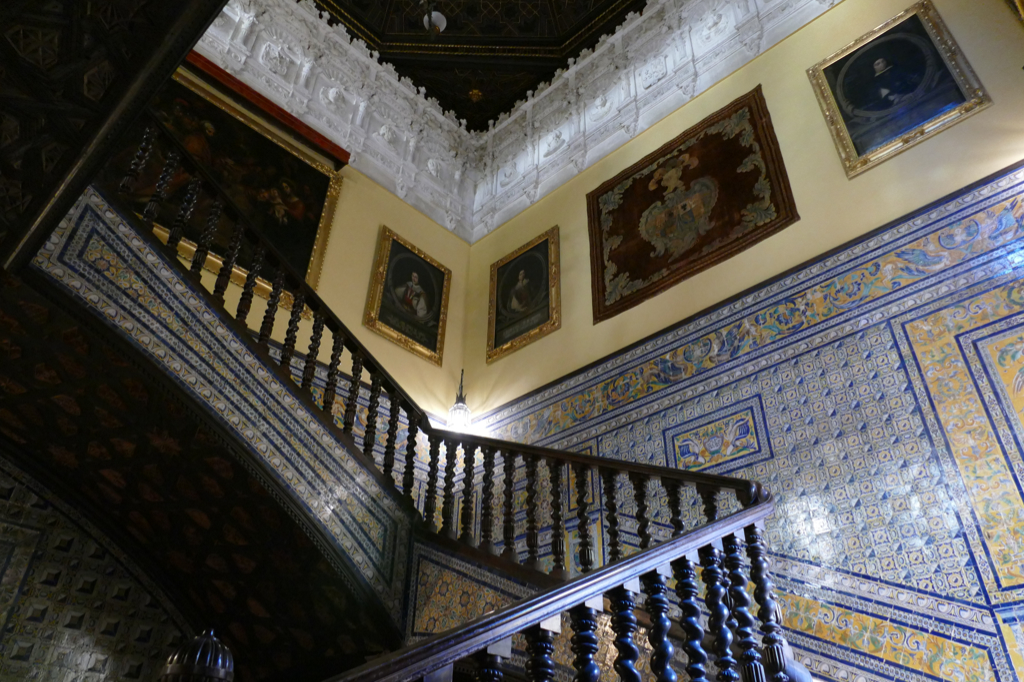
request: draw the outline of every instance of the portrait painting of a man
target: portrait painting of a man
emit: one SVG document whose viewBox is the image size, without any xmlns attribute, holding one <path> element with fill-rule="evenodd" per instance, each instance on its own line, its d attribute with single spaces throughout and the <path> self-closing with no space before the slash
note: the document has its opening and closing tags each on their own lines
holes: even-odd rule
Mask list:
<svg viewBox="0 0 1024 682">
<path fill-rule="evenodd" d="M 442 362 L 449 286 L 451 271 L 385 226 L 378 244 L 378 253 L 370 288 L 364 324 L 378 333 L 439 366 Z"/>
<path fill-rule="evenodd" d="M 809 74 L 827 119 L 835 122 L 831 128 L 849 177 L 888 157 L 891 153 L 913 144 L 986 105 L 987 98 L 959 50 L 950 49 L 952 39 L 930 2 L 920 2 L 881 27 L 810 69 Z"/>
<path fill-rule="evenodd" d="M 487 358 L 489 362 L 559 328 L 560 324 L 560 311 L 558 307 L 558 228 L 554 227 L 494 264 L 491 269 L 491 290 Z"/>
</svg>

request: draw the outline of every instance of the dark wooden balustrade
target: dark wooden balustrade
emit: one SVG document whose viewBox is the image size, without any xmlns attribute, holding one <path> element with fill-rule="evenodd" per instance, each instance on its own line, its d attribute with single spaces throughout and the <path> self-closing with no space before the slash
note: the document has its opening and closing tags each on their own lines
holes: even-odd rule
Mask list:
<svg viewBox="0 0 1024 682">
<path fill-rule="evenodd" d="M 635 609 L 643 607 L 650 619 L 651 668 L 658 682 L 676 682 L 679 674 L 671 668 L 669 579 L 675 579 L 690 680 L 785 682 L 784 640 L 776 617 L 767 554 L 758 524 L 774 509 L 771 497 L 754 481 L 605 459 L 434 428 L 426 415 L 270 243 L 265 241 L 231 200 L 154 118 L 136 135 L 142 144 L 114 188 L 128 193 L 149 164 L 161 164 L 155 188 L 140 217 L 148 226 L 166 203 L 169 180 L 182 170 L 191 176 L 165 243 L 177 262 L 190 228 L 196 238 L 186 272 L 208 290 L 210 303 L 231 319 L 284 382 L 292 381 L 302 399 L 380 482 L 418 518 L 420 532 L 476 557 L 537 576 L 544 593 L 375 662 L 335 680 L 410 680 L 474 654 L 481 679 L 499 679 L 506 656 L 500 642 L 519 632 L 527 634 L 530 680 L 551 680 L 551 620 L 568 612 L 573 627 L 572 646 L 577 680 L 596 680 L 596 615 L 607 598 L 618 656 L 614 665 L 620 680 L 638 680 Z M 659 544 L 651 504 L 664 491 L 672 538 Z M 627 546 L 623 493 L 632 489 L 637 549 Z M 698 565 L 709 616 L 705 629 L 714 637 L 714 651 L 704 651 L 705 625 L 701 619 Z M 267 298 L 263 316 L 248 326 L 255 297 Z M 595 551 L 599 533 L 607 538 L 605 557 Z M 571 553 L 566 546 L 567 534 L 574 530 L 578 542 Z M 213 284 L 201 278 L 205 268 L 218 272 Z M 744 573 L 743 548 L 752 564 L 749 577 Z M 224 254 L 212 253 L 219 234 Z M 748 579 L 754 582 L 753 602 L 746 591 Z M 271 345 L 274 337 L 283 339 L 278 353 Z M 708 670 L 711 653 L 718 672 Z M 417 456 L 427 462 L 417 473 Z"/>
</svg>

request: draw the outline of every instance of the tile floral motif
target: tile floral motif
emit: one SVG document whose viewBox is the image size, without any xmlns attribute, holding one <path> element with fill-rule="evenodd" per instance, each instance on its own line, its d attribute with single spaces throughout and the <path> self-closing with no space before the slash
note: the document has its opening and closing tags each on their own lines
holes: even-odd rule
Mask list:
<svg viewBox="0 0 1024 682">
<path fill-rule="evenodd" d="M 410 605 L 413 610 L 408 619 L 408 639 L 412 640 L 454 628 L 472 619 L 511 604 L 535 593 L 535 588 L 507 577 L 493 570 L 418 542 L 412 552 L 413 564 Z"/>
<path fill-rule="evenodd" d="M 781 593 L 787 601 L 789 634 L 797 653 L 820 679 L 992 680 L 1002 682 L 1024 679 L 1024 658 L 1019 613 L 1024 613 L 1024 293 L 1024 170 L 1019 168 L 1000 175 L 678 327 L 483 417 L 481 421 L 496 437 L 669 466 L 701 466 L 714 449 L 703 444 L 728 428 L 724 423 L 756 403 L 763 411 L 763 432 L 753 431 L 770 458 L 738 457 L 731 474 L 759 479 L 776 495 L 777 511 L 766 527 Z M 657 502 L 655 532 L 665 532 L 664 502 Z M 631 509 L 623 507 L 627 542 Z"/>
<path fill-rule="evenodd" d="M 293 386 L 281 386 L 194 291 L 161 254 L 151 250 L 93 189 L 88 189 L 34 259 L 33 266 L 65 288 L 179 382 L 245 443 L 262 468 L 278 478 L 334 541 L 344 557 L 338 567 L 357 593 L 376 594 L 398 624 L 404 615 L 404 587 L 411 536 L 410 520 L 390 492 L 381 487 L 296 399 Z"/>
<path fill-rule="evenodd" d="M 759 400 L 754 405 L 726 416 L 714 415 L 697 423 L 686 421 L 682 426 L 665 430 L 666 450 L 673 452 L 676 468 L 719 473 L 725 473 L 737 467 L 770 458 L 770 453 L 763 452 L 759 436 L 762 432 Z"/>
</svg>

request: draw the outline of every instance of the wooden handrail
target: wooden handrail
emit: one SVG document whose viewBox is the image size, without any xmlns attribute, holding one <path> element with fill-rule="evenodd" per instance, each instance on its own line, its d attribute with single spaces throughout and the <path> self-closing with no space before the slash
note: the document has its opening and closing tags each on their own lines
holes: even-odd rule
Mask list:
<svg viewBox="0 0 1024 682">
<path fill-rule="evenodd" d="M 569 464 L 579 464 L 589 467 L 597 466 L 615 469 L 623 473 L 636 474 L 698 486 L 736 491 L 742 504 L 746 506 L 755 503 L 766 494 L 759 482 L 719 475 L 623 461 L 597 457 L 539 446 L 499 440 L 487 437 L 432 428 L 429 430 L 444 439 L 462 443 L 464 447 L 468 445 L 474 448 L 491 447 L 501 451 L 521 455 L 532 455 Z"/>
<path fill-rule="evenodd" d="M 299 290 L 307 307 L 315 313 L 319 312 L 325 316 L 328 329 L 333 333 L 340 333 L 344 336 L 346 348 L 351 352 L 359 354 L 364 360 L 364 365 L 372 366 L 372 371 L 380 374 L 389 393 L 393 390 L 400 394 L 410 413 L 415 413 L 420 422 L 420 428 L 431 429 L 427 413 L 400 386 L 332 310 L 306 282 L 304 278 L 296 274 L 280 252 L 273 244 L 264 238 L 217 180 L 200 164 L 195 161 L 187 149 L 155 114 L 148 112 L 148 122 L 159 130 L 164 138 L 172 144 L 181 157 L 182 164 L 186 166 L 190 174 L 199 176 L 205 184 L 213 190 L 223 204 L 225 212 L 232 219 L 244 225 L 247 237 L 259 243 L 279 268 L 285 271 L 290 285 Z"/>
<path fill-rule="evenodd" d="M 167 243 L 175 248 L 202 191 L 215 194 L 190 266 L 193 276 L 200 274 L 223 212 L 234 220 L 231 244 L 212 292 L 201 291 L 211 305 L 218 306 L 280 381 L 293 380 L 292 362 L 297 356 L 299 318 L 307 307 L 313 312 L 313 329 L 302 366 L 299 398 L 336 436 L 417 522 L 417 532 L 455 547 L 471 558 L 508 567 L 513 574 L 536 573 L 542 593 L 333 678 L 327 682 L 400 681 L 417 679 L 482 649 L 481 674 L 501 669 L 500 657 L 487 648 L 527 629 L 534 665 L 554 665 L 544 652 L 551 640 L 540 623 L 567 610 L 572 615 L 574 666 L 587 682 L 595 681 L 596 613 L 589 604 L 594 597 L 608 595 L 620 658 L 615 665 L 629 670 L 637 579 L 642 579 L 648 613 L 659 621 L 649 637 L 659 652 L 650 665 L 667 669 L 670 657 L 666 565 L 676 577 L 688 638 L 685 645 L 695 672 L 708 657 L 703 651 L 695 563 L 689 556 L 698 550 L 718 667 L 743 670 L 744 681 L 763 679 L 765 669 L 776 681 L 785 679 L 784 643 L 776 617 L 767 554 L 757 525 L 774 511 L 774 499 L 757 481 L 608 459 L 437 428 L 333 312 L 262 236 L 212 177 L 154 115 L 133 162 L 119 187 L 126 192 L 147 162 L 156 135 L 172 146 L 143 216 L 150 226 L 178 169 L 183 165 L 193 176 Z M 225 307 L 224 294 L 244 240 L 256 246 L 236 314 Z M 247 322 L 258 273 L 267 259 L 273 271 L 273 285 L 256 341 Z M 658 481 L 667 496 L 673 539 L 657 546 L 648 503 L 652 481 Z M 635 502 L 640 552 L 625 559 L 619 516 L 628 488 Z M 764 671 L 754 634 L 738 534 L 745 536 L 763 638 Z M 271 362 L 268 341 L 274 330 L 286 281 L 293 300 L 279 362 Z M 314 400 L 312 386 L 325 329 L 331 334 L 331 356 L 322 404 Z M 686 532 L 683 486 L 694 488 L 707 524 Z M 341 423 L 335 422 L 342 350 L 350 351 L 352 367 Z M 363 371 L 370 373 L 366 427 L 361 449 L 354 436 Z M 382 465 L 376 465 L 379 410 L 382 391 L 386 391 L 391 403 Z M 550 512 L 551 573 L 543 575 L 540 538 L 545 511 Z M 582 576 L 569 580 L 572 563 L 564 538 L 574 521 L 579 535 L 578 565 Z M 429 466 L 425 481 L 415 476 L 418 431 L 428 437 Z M 592 525 L 596 512 L 599 534 L 608 529 L 608 565 L 595 555 Z M 742 510 L 720 519 L 719 491 L 734 491 Z M 516 513 L 526 511 L 525 561 L 520 565 Z M 400 412 L 405 409 L 410 431 L 400 452 L 397 437 Z M 483 455 L 484 474 L 477 489 L 475 472 L 477 451 Z M 526 505 L 517 507 L 517 483 L 525 480 Z M 730 657 L 733 629 L 741 652 L 739 661 Z M 404 457 L 400 492 L 395 463 Z M 564 492 L 574 490 L 575 500 L 566 500 Z M 546 478 L 549 492 L 538 495 Z M 460 482 L 457 476 L 460 459 L 464 470 Z"/>
<path fill-rule="evenodd" d="M 774 511 L 774 500 L 767 494 L 760 502 L 652 548 L 605 566 L 567 583 L 473 620 L 457 628 L 425 638 L 413 645 L 326 680 L 323 682 L 403 682 L 420 679 L 431 672 L 522 631 L 553 616 L 559 615 L 593 597 L 605 594 L 631 580 L 655 570 L 731 534 L 741 533 L 747 527 L 763 521 Z"/>
</svg>

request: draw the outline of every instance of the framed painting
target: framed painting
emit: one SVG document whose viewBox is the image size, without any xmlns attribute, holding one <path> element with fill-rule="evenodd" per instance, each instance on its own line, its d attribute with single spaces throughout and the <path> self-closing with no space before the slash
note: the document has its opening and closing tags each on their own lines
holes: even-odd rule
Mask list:
<svg viewBox="0 0 1024 682">
<path fill-rule="evenodd" d="M 560 328 L 559 237 L 559 228 L 555 226 L 491 265 L 490 276 L 488 330 L 486 360 L 490 363 Z"/>
<path fill-rule="evenodd" d="M 442 365 L 451 273 L 449 269 L 397 234 L 386 226 L 382 226 L 368 296 L 364 325 L 400 346 L 438 366 Z"/>
<path fill-rule="evenodd" d="M 799 220 L 782 157 L 760 85 L 587 194 L 590 241 L 594 324 L 606 320 L 646 301 L 687 278 L 738 253 Z"/>
<path fill-rule="evenodd" d="M 848 178 L 852 178 L 937 134 L 989 106 L 991 100 L 931 2 L 923 0 L 809 69 L 808 74 Z"/>
<path fill-rule="evenodd" d="M 317 286 L 342 181 L 340 171 L 345 161 L 316 147 L 266 113 L 239 98 L 187 65 L 157 92 L 149 110 L 197 163 L 202 166 L 252 225 L 274 246 L 294 272 L 304 274 L 308 285 Z M 186 191 L 191 176 L 181 169 L 170 182 L 169 197 L 156 220 L 158 230 L 175 222 L 174 208 Z M 185 231 L 185 238 L 178 249 L 184 253 L 193 249 L 204 228 L 205 206 L 199 205 Z M 207 266 L 219 267 L 220 256 L 228 251 L 232 229 L 224 223 L 215 236 Z M 141 177 L 135 190 L 141 205 L 155 185 L 161 164 L 152 164 L 154 177 Z M 238 270 L 231 279 L 238 281 L 246 274 Z M 258 289 L 270 289 L 264 282 Z"/>
</svg>

